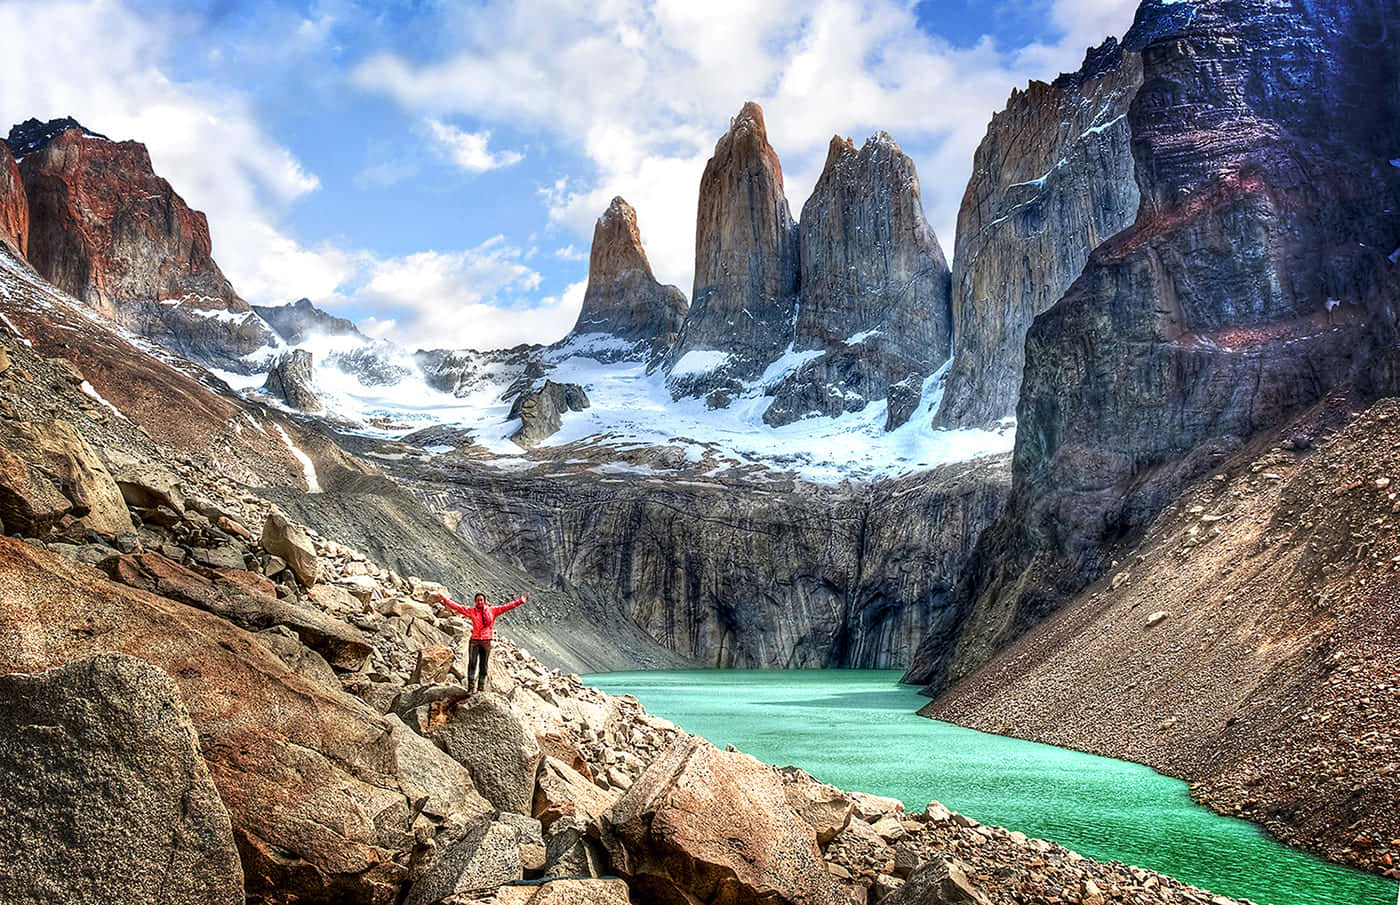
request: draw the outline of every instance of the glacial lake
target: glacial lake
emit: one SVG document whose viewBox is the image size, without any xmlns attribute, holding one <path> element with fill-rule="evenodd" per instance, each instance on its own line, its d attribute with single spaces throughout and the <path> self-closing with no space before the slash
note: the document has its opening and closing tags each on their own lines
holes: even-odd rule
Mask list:
<svg viewBox="0 0 1400 905">
<path fill-rule="evenodd" d="M 728 743 L 768 763 L 799 766 L 821 780 L 844 789 L 894 797 L 916 812 L 933 799 L 978 820 L 1053 841 L 1095 859 L 1118 861 L 1159 871 L 1219 894 L 1275 905 L 1397 905 L 1397 883 L 1338 866 L 1275 842 L 1252 823 L 1218 815 L 1190 801 L 1187 785 L 1139 765 L 979 732 L 919 717 L 914 712 L 928 700 L 909 687 L 897 685 L 898 671 L 754 671 L 702 670 L 611 673 L 584 677 L 587 683 L 614 694 L 633 693 L 648 710 L 722 747 Z"/>
</svg>

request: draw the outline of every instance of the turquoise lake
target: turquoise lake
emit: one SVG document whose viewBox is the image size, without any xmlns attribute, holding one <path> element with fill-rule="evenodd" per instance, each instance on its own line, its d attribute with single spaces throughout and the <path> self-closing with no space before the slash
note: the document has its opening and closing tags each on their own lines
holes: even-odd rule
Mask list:
<svg viewBox="0 0 1400 905">
<path fill-rule="evenodd" d="M 584 677 L 586 682 L 614 694 L 632 693 L 651 711 L 720 746 L 730 744 L 768 763 L 797 766 L 838 787 L 894 797 L 916 812 L 933 799 L 982 821 L 1054 841 L 1095 859 L 1119 861 L 1156 870 L 1221 894 L 1276 905 L 1397 905 L 1396 883 L 1334 865 L 1277 843 L 1249 822 L 1219 816 L 1191 802 L 1186 784 L 1139 765 L 983 733 L 918 717 L 914 711 L 927 701 L 912 688 L 898 685 L 896 671 L 698 671 L 614 673 Z"/>
</svg>

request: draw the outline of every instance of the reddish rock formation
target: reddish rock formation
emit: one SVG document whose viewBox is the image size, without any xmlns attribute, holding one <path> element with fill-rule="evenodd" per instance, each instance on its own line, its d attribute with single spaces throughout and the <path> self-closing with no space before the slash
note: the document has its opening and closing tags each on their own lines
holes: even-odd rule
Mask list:
<svg viewBox="0 0 1400 905">
<path fill-rule="evenodd" d="M 799 276 L 797 229 L 784 194 L 781 165 L 768 140 L 762 109 L 749 101 L 732 121 L 729 130 L 719 141 L 702 177 L 697 218 L 695 281 L 690 312 L 665 365 L 677 395 L 707 395 L 712 404 L 723 405 L 742 381 L 756 379 L 789 343 L 797 301 Z M 723 352 L 728 357 L 720 367 L 694 370 L 683 361 L 690 352 Z"/>
<path fill-rule="evenodd" d="M 663 286 L 654 277 L 642 244 L 635 211 L 622 197 L 616 197 L 596 224 L 591 248 L 588 284 L 580 314 L 573 330 L 574 334 L 605 333 L 650 345 L 662 350 L 673 340 L 685 319 L 687 304 L 683 293 L 674 286 Z"/>
<path fill-rule="evenodd" d="M 826 354 L 812 360 L 778 386 L 763 420 L 772 425 L 786 424 L 810 414 L 836 416 L 886 397 L 891 384 L 905 382 L 918 393 L 924 378 L 947 358 L 950 344 L 949 269 L 937 239 L 924 218 L 915 166 L 888 134 L 881 132 L 867 140 L 858 152 L 850 140 L 833 137 L 823 172 L 803 209 L 800 227 L 801 299 L 796 322 L 795 351 L 820 350 Z"/>
<path fill-rule="evenodd" d="M 146 146 L 134 141 L 112 142 L 72 126 L 29 151 L 20 168 L 30 212 L 28 257 L 45 279 L 119 323 L 182 354 L 220 367 L 247 370 L 240 357 L 271 343 L 271 333 L 237 295 L 212 258 L 209 228 L 204 214 L 191 209 L 166 181 L 155 174 Z"/>
<path fill-rule="evenodd" d="M 0 241 L 22 257 L 26 254 L 29 228 L 29 209 L 18 167 L 7 146 L 0 141 Z"/>
<path fill-rule="evenodd" d="M 974 169 L 960 208 L 952 277 L 955 347 L 938 421 L 949 426 L 981 426 L 1014 414 L 1024 363 L 1025 337 L 1035 316 L 1052 306 L 1081 272 L 1092 249 L 1133 222 L 1139 203 L 1127 109 L 1142 83 L 1141 59 L 1111 39 L 1089 53 L 1082 68 L 1048 83 L 1032 81 L 1026 90 L 1013 92 L 1005 110 L 995 115 L 974 157 Z"/>
<path fill-rule="evenodd" d="M 1208 5 L 1148 0 L 1123 44 L 1142 55 L 1144 82 L 1128 113 L 1142 203 L 1135 224 L 1094 250 L 1084 272 L 1055 306 L 1037 318 L 1027 337 L 1011 500 L 1002 519 L 983 534 L 948 620 L 922 644 L 907 678 L 937 687 L 972 670 L 1110 566 L 1109 543 L 1135 535 L 1186 482 L 1210 469 L 1245 440 L 1334 391 L 1368 397 L 1394 393 L 1400 383 L 1400 287 L 1391 250 L 1400 245 L 1400 170 L 1390 164 L 1400 140 L 1400 36 L 1393 27 L 1397 3 L 1351 0 L 1319 6 L 1300 1 L 1224 0 Z"/>
</svg>

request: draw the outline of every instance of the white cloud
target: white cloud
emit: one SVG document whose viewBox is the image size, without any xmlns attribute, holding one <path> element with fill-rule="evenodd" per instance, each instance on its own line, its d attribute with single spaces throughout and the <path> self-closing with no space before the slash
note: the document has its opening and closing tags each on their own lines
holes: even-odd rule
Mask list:
<svg viewBox="0 0 1400 905">
<path fill-rule="evenodd" d="M 524 263 L 525 253 L 497 235 L 472 248 L 456 252 L 428 251 L 370 263 L 365 272 L 362 285 L 334 303 L 377 312 L 361 325 L 371 335 L 390 338 L 410 348 L 502 348 L 530 342 L 548 342 L 562 337 L 571 328 L 581 306 L 585 282 L 573 284 L 557 297 L 537 298 L 542 276 Z"/>
<path fill-rule="evenodd" d="M 1086 47 L 1127 29 L 1136 0 L 1032 0 L 1050 28 L 1050 39 L 1019 48 L 1002 48 L 987 38 L 970 47 L 955 47 L 921 29 L 910 4 L 889 0 L 772 0 L 766 3 L 620 0 L 602 4 L 544 0 L 531 4 L 488 3 L 450 19 L 443 31 L 457 36 L 457 49 L 439 60 L 421 61 L 387 53 L 372 55 L 354 70 L 359 86 L 388 95 L 415 115 L 457 115 L 548 130 L 588 158 L 595 171 L 545 189 L 551 219 L 585 240 L 611 197 L 620 193 L 634 205 L 657 277 L 690 289 L 698 181 L 715 142 L 743 101 L 754 98 L 764 104 L 771 139 L 783 160 L 788 197 L 796 215 L 819 174 L 828 140 L 834 132 L 861 138 L 880 128 L 894 133 L 919 168 L 926 212 L 950 254 L 954 221 L 976 145 L 1014 86 L 1078 67 Z"/>
<path fill-rule="evenodd" d="M 488 148 L 491 131 L 466 132 L 440 120 L 430 118 L 425 121 L 426 129 L 437 145 L 437 149 L 453 163 L 467 172 L 478 173 L 512 166 L 524 159 L 524 155 L 518 151 L 508 150 L 492 153 Z"/>
<path fill-rule="evenodd" d="M 137 15 L 113 0 L 73 0 L 43 3 L 0 2 L 0 58 L 6 61 L 7 75 L 0 83 L 0 121 L 15 122 L 31 116 L 43 119 L 71 115 L 90 128 L 116 139 L 135 138 L 147 144 L 156 172 L 168 179 L 188 204 L 209 214 L 216 258 L 242 296 L 254 301 L 275 301 L 326 294 L 351 271 L 348 254 L 329 248 L 308 248 L 297 243 L 279 225 L 280 214 L 288 205 L 318 188 L 318 178 L 260 128 L 245 99 L 233 92 L 173 81 L 160 66 L 169 53 L 168 32 L 159 16 Z"/>
<path fill-rule="evenodd" d="M 568 245 L 558 248 L 553 252 L 554 256 L 562 260 L 580 262 L 588 260 L 590 254 L 587 250 L 576 248 L 572 243 Z"/>
</svg>

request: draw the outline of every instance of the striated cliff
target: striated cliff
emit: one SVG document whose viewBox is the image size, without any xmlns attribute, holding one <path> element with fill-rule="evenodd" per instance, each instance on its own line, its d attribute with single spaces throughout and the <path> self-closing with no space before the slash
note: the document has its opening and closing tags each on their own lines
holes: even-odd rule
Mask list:
<svg viewBox="0 0 1400 905">
<path fill-rule="evenodd" d="M 685 318 L 687 306 L 684 294 L 674 286 L 664 286 L 655 279 L 643 247 L 635 210 L 622 197 L 616 197 L 596 223 L 591 247 L 588 283 L 579 317 L 573 329 L 574 334 L 604 333 L 639 343 L 658 353 L 664 351 L 676 336 Z"/>
<path fill-rule="evenodd" d="M 1335 390 L 1371 397 L 1396 390 L 1400 288 L 1389 253 L 1400 241 L 1400 171 L 1388 163 L 1400 143 L 1400 36 L 1392 30 L 1397 4 L 1356 0 L 1326 5 L 1229 0 L 1206 4 L 1152 3 L 1145 3 L 1123 45 L 1142 56 L 1143 86 L 1127 111 L 1142 205 L 1132 226 L 1100 245 L 1064 297 L 1036 320 L 1027 338 L 1011 501 L 1003 518 L 982 537 L 957 596 L 958 620 L 925 640 L 906 678 L 937 689 L 971 671 L 1109 567 L 1107 544 L 1134 535 L 1185 485 L 1243 442 Z"/>
<path fill-rule="evenodd" d="M 728 132 L 719 140 L 702 176 L 697 216 L 695 272 L 691 306 L 679 335 L 663 365 L 677 394 L 706 396 L 711 405 L 723 405 L 748 382 L 760 376 L 789 344 L 797 301 L 799 274 L 798 234 L 784 194 L 781 164 L 768 139 L 762 109 L 749 101 L 732 121 Z"/>
<path fill-rule="evenodd" d="M 29 211 L 21 177 L 15 160 L 4 142 L 0 142 L 0 242 L 7 245 L 22 258 L 26 254 L 29 228 Z"/>
<path fill-rule="evenodd" d="M 470 545 L 490 551 L 544 583 L 627 617 L 668 650 L 707 665 L 723 667 L 902 667 L 917 641 L 939 620 L 974 538 L 998 515 L 1010 479 L 1005 456 L 956 465 L 872 486 L 828 486 L 737 475 L 722 480 L 652 476 L 649 467 L 570 470 L 560 462 L 543 475 L 471 464 L 400 467 L 394 473 L 445 510 L 461 513 L 458 530 Z"/>
<path fill-rule="evenodd" d="M 1005 110 L 995 114 L 974 157 L 974 169 L 960 207 L 952 276 L 954 350 L 938 422 L 951 427 L 977 427 L 1014 414 L 1021 383 L 1025 337 L 1035 316 L 1052 306 L 1081 272 L 1093 248 L 1131 223 L 1139 205 L 1127 111 L 1143 81 L 1140 57 L 1111 39 L 1089 52 L 1082 68 L 1048 83 L 1036 81 L 1012 95 Z"/>
<path fill-rule="evenodd" d="M 30 210 L 28 259 L 47 280 L 124 326 L 187 357 L 230 370 L 247 371 L 251 365 L 241 357 L 272 343 L 272 333 L 237 295 L 212 258 L 209 228 L 204 214 L 189 208 L 167 181 L 155 174 L 146 147 L 138 142 L 113 142 L 72 126 L 39 134 L 27 123 L 12 130 L 10 142 L 26 150 L 20 169 Z"/>
<path fill-rule="evenodd" d="M 822 352 L 780 383 L 763 418 L 770 425 L 787 424 L 811 414 L 834 416 L 863 408 L 869 401 L 885 398 L 891 384 L 903 383 L 916 389 L 948 355 L 950 341 L 949 270 L 938 240 L 925 221 L 915 166 L 888 134 L 881 132 L 871 138 L 857 151 L 851 140 L 833 137 L 824 170 L 804 208 L 799 228 L 800 294 L 793 348 L 798 353 L 814 350 Z"/>
</svg>

